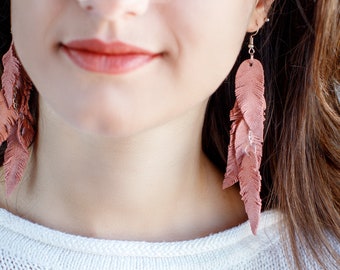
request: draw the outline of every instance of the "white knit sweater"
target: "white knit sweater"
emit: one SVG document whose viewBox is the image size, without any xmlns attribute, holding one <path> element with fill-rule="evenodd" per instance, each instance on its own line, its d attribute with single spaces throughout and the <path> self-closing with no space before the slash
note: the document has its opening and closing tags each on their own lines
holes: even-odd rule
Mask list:
<svg viewBox="0 0 340 270">
<path fill-rule="evenodd" d="M 154 270 L 194 270 L 207 269 L 211 270 L 244 269 L 288 269 L 288 263 L 284 255 L 278 232 L 279 214 L 273 211 L 269 211 L 262 214 L 257 236 L 252 236 L 248 222 L 234 228 L 202 238 L 187 241 L 171 242 L 160 242 L 156 243 L 146 242 L 103 240 L 70 235 L 35 224 L 14 215 L 0 208 L 0 269 L 13 270 L 28 269 L 32 270 L 49 269 L 92 269 L 98 269 L 103 270 L 108 269 L 131 270 L 141 269 Z M 305 261 L 306 269 L 318 269 L 314 261 L 306 256 Z"/>
</svg>

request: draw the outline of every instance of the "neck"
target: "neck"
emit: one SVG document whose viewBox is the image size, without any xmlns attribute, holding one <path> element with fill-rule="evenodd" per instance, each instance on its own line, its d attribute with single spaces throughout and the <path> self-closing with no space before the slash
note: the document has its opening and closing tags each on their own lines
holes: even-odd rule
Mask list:
<svg viewBox="0 0 340 270">
<path fill-rule="evenodd" d="M 133 240 L 179 240 L 202 236 L 237 225 L 244 220 L 244 213 L 237 189 L 233 188 L 222 192 L 222 176 L 206 158 L 201 149 L 201 133 L 204 111 L 203 106 L 192 110 L 180 118 L 130 137 L 118 138 L 107 138 L 85 135 L 71 128 L 56 117 L 40 118 L 39 138 L 35 148 L 30 180 L 24 183 L 25 198 L 18 208 L 19 213 L 29 219 L 52 228 L 72 233 L 102 238 Z M 46 112 L 41 115 L 50 115 Z"/>
</svg>

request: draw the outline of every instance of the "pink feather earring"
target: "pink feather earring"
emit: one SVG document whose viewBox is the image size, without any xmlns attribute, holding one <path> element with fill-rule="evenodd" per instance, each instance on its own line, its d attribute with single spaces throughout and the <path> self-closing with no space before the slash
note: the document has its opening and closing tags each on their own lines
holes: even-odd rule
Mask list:
<svg viewBox="0 0 340 270">
<path fill-rule="evenodd" d="M 244 202 L 247 215 L 250 222 L 251 229 L 254 235 L 256 234 L 261 212 L 261 200 L 260 196 L 261 182 L 261 176 L 259 170 L 261 164 L 264 122 L 264 113 L 266 106 L 264 95 L 264 73 L 262 65 L 260 61 L 254 59 L 254 37 L 257 33 L 250 36 L 249 49 L 250 58 L 242 62 L 236 74 L 235 87 L 236 101 L 234 106 L 230 113 L 230 119 L 233 121 L 230 132 L 230 143 L 228 149 L 228 158 L 226 171 L 223 183 L 223 189 L 227 188 L 239 181 L 240 187 L 240 193 Z"/>
<path fill-rule="evenodd" d="M 29 156 L 29 147 L 33 141 L 34 133 L 33 125 L 34 121 L 29 109 L 29 100 L 32 87 L 32 83 L 29 78 L 17 57 L 13 43 L 12 43 L 8 52 L 3 57 L 3 65 L 4 69 L 1 78 L 1 82 L 2 88 L 0 92 L 0 145 L 7 140 L 7 146 L 4 157 L 4 164 L 6 191 L 7 197 L 11 194 L 21 179 L 28 162 Z"/>
</svg>

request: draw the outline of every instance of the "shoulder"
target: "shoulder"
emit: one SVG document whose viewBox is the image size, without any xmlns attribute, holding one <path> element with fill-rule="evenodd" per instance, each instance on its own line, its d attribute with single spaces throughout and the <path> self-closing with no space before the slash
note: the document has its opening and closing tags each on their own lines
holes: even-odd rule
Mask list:
<svg viewBox="0 0 340 270">
<path fill-rule="evenodd" d="M 233 244 L 227 245 L 219 251 L 225 259 L 225 265 L 223 269 L 252 269 L 256 270 L 267 269 L 294 269 L 294 263 L 292 247 L 290 243 L 287 231 L 284 225 L 284 217 L 279 211 L 268 211 L 261 214 L 261 219 L 258 231 L 256 236 L 252 235 L 247 228 L 248 222 L 239 226 L 235 231 L 236 237 Z M 302 264 L 307 269 L 319 270 L 323 269 L 317 262 L 317 260 L 313 257 L 312 252 L 307 249 L 302 244 L 296 243 Z M 327 234 L 329 241 L 340 255 L 340 240 L 333 235 Z M 328 269 L 335 269 L 336 262 L 329 261 Z M 232 242 L 234 238 L 229 238 Z"/>
</svg>

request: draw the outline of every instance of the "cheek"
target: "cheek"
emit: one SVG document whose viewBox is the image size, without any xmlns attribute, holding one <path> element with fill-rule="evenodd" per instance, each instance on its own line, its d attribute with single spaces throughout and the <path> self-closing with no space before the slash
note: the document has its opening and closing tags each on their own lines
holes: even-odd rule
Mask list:
<svg viewBox="0 0 340 270">
<path fill-rule="evenodd" d="M 38 47 L 43 48 L 42 44 L 50 35 L 54 24 L 58 19 L 63 11 L 62 0 L 49 1 L 29 0 L 31 1 L 11 0 L 11 21 L 13 37 L 18 51 L 25 51 L 25 48 Z M 30 51 L 34 51 L 31 48 Z"/>
<path fill-rule="evenodd" d="M 50 60 L 55 50 L 55 40 L 58 33 L 56 33 L 56 26 L 59 21 L 65 21 L 63 17 L 66 9 L 65 0 L 42 1 L 38 0 L 23 1 L 19 0 L 11 0 L 11 23 L 13 38 L 17 53 L 21 61 L 27 72 L 34 82 L 39 82 L 42 78 L 41 74 L 44 74 L 54 70 Z"/>
<path fill-rule="evenodd" d="M 64 19 L 71 16 L 67 16 L 67 7 L 64 0 L 43 1 L 37 0 L 24 1 L 18 0 L 11 0 L 11 24 L 14 44 L 19 58 L 26 71 L 39 91 L 40 95 L 44 96 L 48 96 L 50 100 L 56 100 L 62 94 L 60 90 L 63 86 L 63 80 L 61 80 L 65 74 L 61 74 L 57 71 L 60 69 L 58 57 L 56 53 L 56 47 L 58 35 L 58 29 L 67 27 L 68 21 Z"/>
<path fill-rule="evenodd" d="M 223 81 L 230 71 L 239 53 L 246 31 L 251 12 L 251 5 L 247 5 L 241 0 L 236 4 L 232 1 L 225 1 L 215 0 L 216 4 L 208 3 L 201 0 L 196 0 L 199 4 L 194 1 L 188 0 L 184 8 L 180 3 L 172 9 L 167 10 L 166 18 L 172 18 L 176 17 L 176 20 L 169 20 L 168 24 L 176 37 L 178 49 L 175 54 L 173 64 L 176 78 L 188 78 L 186 88 L 188 92 L 195 91 L 196 95 L 200 93 L 196 90 L 201 89 L 203 95 L 210 95 L 219 85 Z"/>
</svg>

